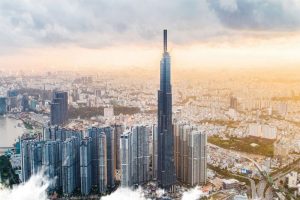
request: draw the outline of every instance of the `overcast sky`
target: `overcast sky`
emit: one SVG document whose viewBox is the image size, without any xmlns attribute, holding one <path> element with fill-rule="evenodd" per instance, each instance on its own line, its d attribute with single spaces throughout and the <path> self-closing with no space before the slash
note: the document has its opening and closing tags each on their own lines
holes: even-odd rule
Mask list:
<svg viewBox="0 0 300 200">
<path fill-rule="evenodd" d="M 283 61 L 296 66 L 300 63 L 300 58 L 297 54 L 300 49 L 300 0 L 294 0 L 139 0 L 10 0 L 0 0 L 0 67 L 53 67 L 57 66 L 70 67 L 83 67 L 87 66 L 98 67 L 117 66 L 153 66 L 159 59 L 161 49 L 162 29 L 166 28 L 169 30 L 170 50 L 177 66 L 184 67 L 185 63 L 194 67 L 203 66 L 218 66 L 222 63 L 229 66 L 242 65 L 248 66 L 273 65 L 274 59 L 281 55 Z M 222 62 L 217 62 L 212 58 L 219 56 Z M 249 60 L 244 60 L 249 56 Z"/>
</svg>

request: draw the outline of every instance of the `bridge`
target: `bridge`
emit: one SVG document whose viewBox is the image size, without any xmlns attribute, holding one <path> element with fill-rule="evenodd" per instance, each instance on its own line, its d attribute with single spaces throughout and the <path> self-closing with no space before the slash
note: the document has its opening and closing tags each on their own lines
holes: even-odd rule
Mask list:
<svg viewBox="0 0 300 200">
<path fill-rule="evenodd" d="M 16 147 L 0 147 L 0 150 L 3 149 L 1 150 L 6 149 L 11 149 Z"/>
</svg>

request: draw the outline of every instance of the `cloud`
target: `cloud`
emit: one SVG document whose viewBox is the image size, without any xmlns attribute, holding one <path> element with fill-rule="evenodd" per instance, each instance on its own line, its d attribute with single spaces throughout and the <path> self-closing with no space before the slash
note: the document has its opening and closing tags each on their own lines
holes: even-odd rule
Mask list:
<svg viewBox="0 0 300 200">
<path fill-rule="evenodd" d="M 182 200 L 195 200 L 199 199 L 204 196 L 207 195 L 201 191 L 199 186 L 197 186 L 183 193 Z"/>
<path fill-rule="evenodd" d="M 107 196 L 102 197 L 101 200 L 112 200 L 127 199 L 142 200 L 146 200 L 145 193 L 140 186 L 137 190 L 133 190 L 128 188 L 120 188 L 111 194 Z M 197 186 L 195 187 L 190 189 L 182 194 L 182 200 L 196 200 L 206 195 L 206 194 L 202 192 L 199 186 Z M 156 198 L 161 198 L 165 193 L 165 191 L 161 189 L 157 189 L 156 192 Z"/>
<path fill-rule="evenodd" d="M 219 4 L 221 8 L 229 12 L 234 12 L 238 9 L 237 4 L 235 0 L 219 0 Z"/>
<path fill-rule="evenodd" d="M 121 44 L 134 42 L 151 42 L 158 37 L 160 38 L 162 29 L 167 28 L 171 29 L 174 41 L 179 43 L 187 39 L 209 37 L 214 30 L 218 30 L 211 24 L 218 24 L 217 20 L 214 15 L 210 12 L 206 1 L 186 0 L 167 1 L 153 0 L 137 1 L 139 0 L 122 0 L 118 1 L 96 0 L 91 0 L 85 1 L 79 0 L 57 1 L 47 0 L 43 1 L 35 0 L 22 1 L 14 0 L 2 0 L 0 3 L 0 28 L 5 31 L 1 33 L 0 37 L 3 43 L 7 45 L 18 46 L 26 46 L 24 47 L 39 45 L 75 44 L 87 48 L 100 48 L 104 46 Z M 185 32 L 185 37 L 180 35 Z"/>
<path fill-rule="evenodd" d="M 120 188 L 111 194 L 107 196 L 104 196 L 100 199 L 103 200 L 114 200 L 127 199 L 142 200 L 146 200 L 146 199 L 143 192 L 142 188 L 138 188 L 137 190 L 132 190 L 128 188 Z"/>
<path fill-rule="evenodd" d="M 11 189 L 10 188 L 0 187 L 0 199 L 11 200 L 44 200 L 48 199 L 47 197 L 47 193 L 46 191 L 50 183 L 48 179 L 45 178 L 41 173 L 34 175 L 26 182 L 19 185 L 15 186 Z"/>
<path fill-rule="evenodd" d="M 239 30 L 244 29 L 260 31 L 286 31 L 299 30 L 300 26 L 300 2 L 296 0 L 210 0 L 209 3 L 210 7 L 215 13 L 221 23 L 226 27 Z"/>
<path fill-rule="evenodd" d="M 11 200 L 20 200 L 18 199 L 27 200 L 44 200 L 48 199 L 47 193 L 47 189 L 51 182 L 50 180 L 46 178 L 43 171 L 37 174 L 32 176 L 28 181 L 19 185 L 15 186 L 11 189 L 10 188 L 0 187 L 0 199 Z M 127 199 L 142 200 L 146 200 L 145 193 L 141 187 L 135 190 L 128 188 L 123 188 L 121 187 L 109 195 L 99 198 L 102 200 L 112 200 Z M 182 194 L 182 200 L 196 200 L 206 195 L 206 194 L 201 191 L 199 186 L 190 189 Z M 161 198 L 166 192 L 162 189 L 157 189 L 154 195 L 158 198 Z"/>
<path fill-rule="evenodd" d="M 68 0 L 64 1 L 52 0 L 28 0 L 24 1 L 12 0 L 0 0 L 0 7 L 0 53 L 10 52 L 20 48 L 53 47 L 58 48 L 73 45 L 85 48 L 101 48 L 116 45 L 146 44 L 149 45 L 156 44 L 160 41 L 162 29 L 167 27 L 171 32 L 171 41 L 179 45 L 188 43 L 214 40 L 219 37 L 233 37 L 238 34 L 245 34 L 236 32 L 240 30 L 261 31 L 283 31 L 300 30 L 300 4 L 298 0 L 172 0 L 167 1 L 155 0 L 121 0 L 117 1 L 97 0 Z"/>
</svg>

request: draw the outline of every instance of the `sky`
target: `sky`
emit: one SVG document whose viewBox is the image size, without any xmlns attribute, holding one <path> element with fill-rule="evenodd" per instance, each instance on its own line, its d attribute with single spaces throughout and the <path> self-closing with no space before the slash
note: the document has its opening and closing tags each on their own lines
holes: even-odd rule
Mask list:
<svg viewBox="0 0 300 200">
<path fill-rule="evenodd" d="M 168 29 L 169 39 L 169 50 L 171 54 L 173 67 L 178 68 L 247 67 L 273 67 L 300 66 L 300 17 L 300 0 L 153 0 L 20 0 L 0 0 L 0 69 L 28 69 L 35 68 L 43 70 L 48 69 L 121 68 L 136 67 L 158 67 L 162 51 L 162 32 L 164 28 Z"/>
</svg>

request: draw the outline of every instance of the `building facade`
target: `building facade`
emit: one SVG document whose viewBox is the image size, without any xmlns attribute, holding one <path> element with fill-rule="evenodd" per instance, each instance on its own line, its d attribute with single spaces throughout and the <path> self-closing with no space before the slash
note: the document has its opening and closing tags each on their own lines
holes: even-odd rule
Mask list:
<svg viewBox="0 0 300 200">
<path fill-rule="evenodd" d="M 61 125 L 67 122 L 68 120 L 68 93 L 66 92 L 54 92 L 50 110 L 51 112 L 51 124 L 54 125 Z"/>
<path fill-rule="evenodd" d="M 150 165 L 149 142 L 151 127 L 145 126 L 134 126 L 131 131 L 127 131 L 123 133 L 120 139 L 121 166 L 121 185 L 124 187 L 130 187 L 134 185 L 140 185 L 150 180 Z"/>
<path fill-rule="evenodd" d="M 202 185 L 206 184 L 207 176 L 207 137 L 206 133 L 199 131 L 193 130 L 188 136 L 188 150 L 189 148 L 188 155 L 188 178 L 187 183 L 192 186 L 201 185 Z"/>
<path fill-rule="evenodd" d="M 28 180 L 30 178 L 31 174 L 31 151 L 30 153 L 31 148 L 30 148 L 32 143 L 34 143 L 34 141 L 32 140 L 22 140 L 21 143 L 21 159 L 22 177 L 22 181 L 24 182 Z"/>
<path fill-rule="evenodd" d="M 172 127 L 172 88 L 171 90 L 170 56 L 167 50 L 167 30 L 164 30 L 164 49 L 163 56 L 160 63 L 160 88 L 158 91 L 158 151 L 157 180 L 159 185 L 163 188 L 170 189 L 176 182 L 176 178 L 174 162 L 174 153 L 173 149 L 174 147 L 174 143 Z"/>
<path fill-rule="evenodd" d="M 87 195 L 91 192 L 92 184 L 92 153 L 91 155 L 92 139 L 89 137 L 87 137 L 83 139 L 80 144 L 80 167 L 81 187 L 81 192 L 83 195 Z"/>
<path fill-rule="evenodd" d="M 80 175 L 79 177 L 80 171 L 80 167 L 79 150 L 80 152 L 79 143 L 79 138 L 76 137 L 72 137 L 65 140 L 62 145 L 62 156 L 63 160 L 62 165 L 62 170 L 63 188 L 63 192 L 65 195 L 69 195 L 73 193 L 76 188 L 80 186 Z"/>
<path fill-rule="evenodd" d="M 207 135 L 202 131 L 198 131 L 196 127 L 190 125 L 185 123 L 176 123 L 174 126 L 174 130 L 175 146 L 174 150 L 175 158 L 175 166 L 177 178 L 178 181 L 191 186 L 202 185 L 206 183 L 207 175 Z"/>
<path fill-rule="evenodd" d="M 50 184 L 49 188 L 50 190 L 55 189 L 60 189 L 62 186 L 62 142 L 60 141 L 46 141 L 44 145 L 43 146 L 43 167 L 45 170 L 45 175 L 50 178 L 56 177 L 54 181 Z"/>
<path fill-rule="evenodd" d="M 130 160 L 131 160 L 129 147 L 130 145 L 129 134 L 130 136 L 130 131 L 125 131 L 120 137 L 120 158 L 121 164 L 120 162 L 121 168 L 121 186 L 124 187 L 130 187 L 131 185 L 131 181 L 130 176 L 131 178 L 130 169 Z"/>
</svg>

